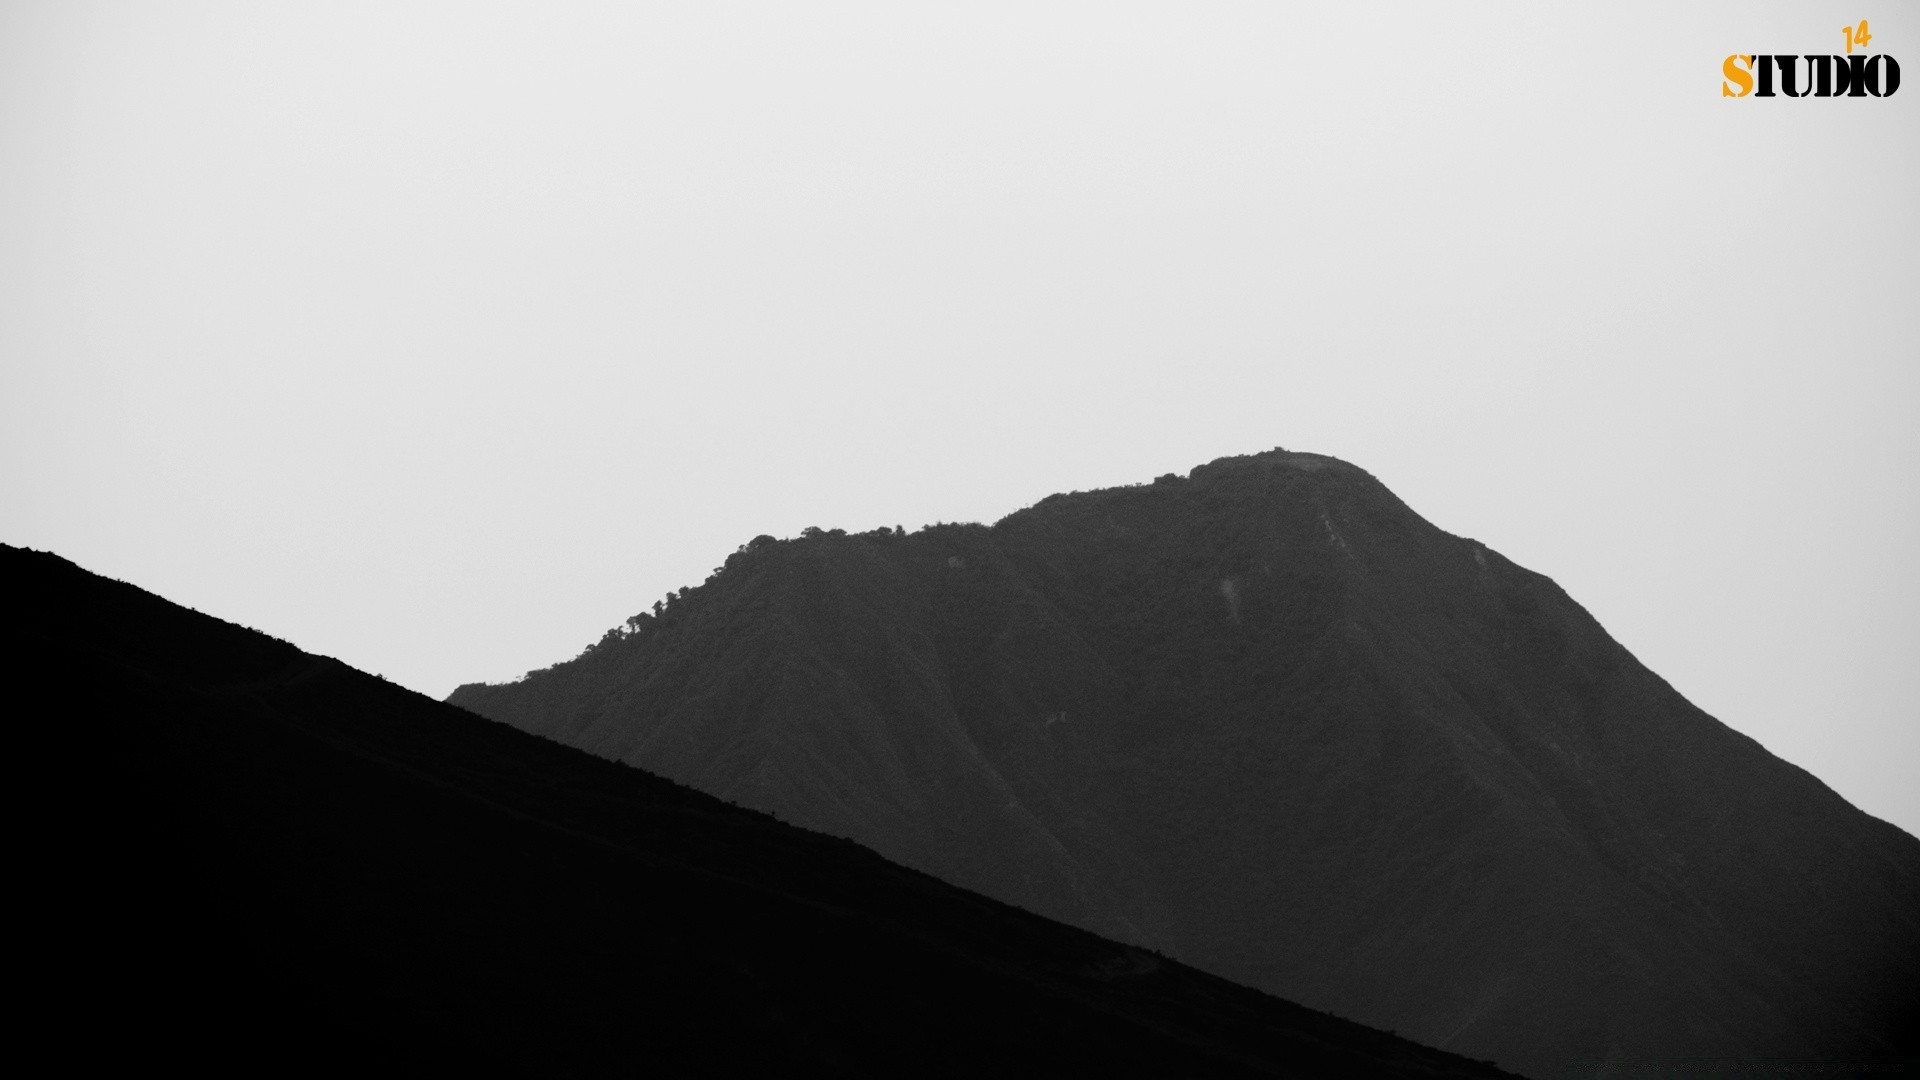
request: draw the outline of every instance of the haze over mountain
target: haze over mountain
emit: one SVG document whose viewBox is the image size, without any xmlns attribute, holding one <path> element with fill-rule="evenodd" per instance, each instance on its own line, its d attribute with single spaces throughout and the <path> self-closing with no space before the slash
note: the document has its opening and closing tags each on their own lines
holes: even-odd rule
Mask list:
<svg viewBox="0 0 1920 1080">
<path fill-rule="evenodd" d="M 942 884 L 864 850 L 475 717 L 288 644 L 87 573 L 53 555 L 0 546 L 0 584 L 9 600 L 5 674 L 28 710 L 14 716 L 38 784 L 19 881 L 30 942 L 15 970 L 26 993 L 22 1040 L 41 1060 L 121 1071 L 173 1064 L 216 1075 L 337 1075 L 404 1070 L 431 1075 L 1057 1075 L 1146 1071 L 1155 1075 L 1497 1077 L 1500 1071 L 1248 990 L 1167 960 Z"/>
<path fill-rule="evenodd" d="M 463 685 L 450 702 L 828 833 L 999 899 L 1169 954 L 1233 980 L 1536 1076 L 1608 1075 L 1643 1067 L 1692 1075 L 1824 1075 L 1915 1052 L 1909 1031 L 1920 973 L 1920 843 L 1697 709 L 1637 661 L 1549 579 L 1428 524 L 1360 468 L 1327 457 L 1281 451 L 1219 461 L 1145 485 L 1052 497 L 993 524 L 755 539 L 706 581 L 616 629 L 577 658 L 502 686 Z"/>
</svg>

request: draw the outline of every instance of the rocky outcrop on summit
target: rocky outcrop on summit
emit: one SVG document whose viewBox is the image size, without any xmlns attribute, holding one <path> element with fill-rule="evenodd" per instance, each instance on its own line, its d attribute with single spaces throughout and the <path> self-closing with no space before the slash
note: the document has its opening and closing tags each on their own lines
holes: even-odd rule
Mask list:
<svg viewBox="0 0 1920 1080">
<path fill-rule="evenodd" d="M 960 885 L 1169 954 L 1249 985 L 1535 1076 L 1607 1075 L 1647 1066 L 1694 1075 L 1820 1075 L 1907 1053 L 1920 973 L 1920 843 L 1698 710 L 1638 662 L 1550 580 L 1427 523 L 1361 469 L 1328 457 L 1278 452 L 1223 460 L 1147 485 L 1052 497 L 994 524 L 756 541 L 707 581 L 567 662 L 504 686 L 462 686 L 453 703 L 870 847 Z"/>
</svg>

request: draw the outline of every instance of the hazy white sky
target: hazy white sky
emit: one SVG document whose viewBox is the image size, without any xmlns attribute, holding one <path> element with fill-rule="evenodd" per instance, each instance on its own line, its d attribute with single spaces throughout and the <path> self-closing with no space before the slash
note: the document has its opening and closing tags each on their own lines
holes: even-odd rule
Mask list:
<svg viewBox="0 0 1920 1080">
<path fill-rule="evenodd" d="M 1920 80 L 1920 14 L 1910 5 L 1535 6 L 968 3 L 962 4 L 0 4 L 0 540 L 37 547 L 436 695 L 560 660 L 760 533 L 997 518 L 1052 492 L 1127 483 L 1276 445 L 1333 454 L 1368 468 L 1429 519 L 1553 577 L 1683 694 L 1874 813 L 1920 833 L 1920 304 L 1920 85 L 1885 99 L 1722 99 L 1719 64 L 1729 52 L 1843 53 L 1841 27 L 1870 17 L 1874 42 Z"/>
</svg>

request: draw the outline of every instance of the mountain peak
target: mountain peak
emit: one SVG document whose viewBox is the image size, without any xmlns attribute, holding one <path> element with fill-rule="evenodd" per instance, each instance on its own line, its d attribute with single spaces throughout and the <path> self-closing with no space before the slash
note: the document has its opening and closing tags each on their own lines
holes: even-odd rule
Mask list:
<svg viewBox="0 0 1920 1080">
<path fill-rule="evenodd" d="M 875 848 L 892 858 L 1029 909 L 1160 950 L 1238 981 L 1538 1076 L 1574 1076 L 1635 1064 L 1741 1075 L 1767 1063 L 1889 1053 L 1915 1000 L 1911 975 L 1920 968 L 1920 842 L 1857 811 L 1812 778 L 1697 710 L 1638 662 L 1552 581 L 1428 523 L 1364 470 L 1335 458 L 1278 449 L 1198 465 L 1187 477 L 1048 497 L 995 523 L 751 545 L 645 628 L 519 685 L 461 688 L 456 704 Z"/>
</svg>

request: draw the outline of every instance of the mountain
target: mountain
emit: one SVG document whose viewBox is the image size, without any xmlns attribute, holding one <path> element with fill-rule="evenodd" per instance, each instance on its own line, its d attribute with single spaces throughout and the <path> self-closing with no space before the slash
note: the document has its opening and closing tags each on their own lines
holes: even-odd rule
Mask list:
<svg viewBox="0 0 1920 1080">
<path fill-rule="evenodd" d="M 1618 644 L 1551 580 L 1427 523 L 1363 470 L 1329 457 L 1279 451 L 1215 462 L 1144 485 L 1050 497 L 995 524 L 756 538 L 707 580 L 617 628 L 578 657 L 506 685 L 464 685 L 448 700 L 473 711 L 865 846 L 951 883 L 1172 956 L 1231 980 L 1531 1075 L 1833 1075 L 1911 1056 L 1920 972 L 1920 841 L 1852 807 L 1817 780 L 1695 708 Z"/>
<path fill-rule="evenodd" d="M 887 862 L 872 852 L 502 726 L 42 554 L 0 545 L 0 583 L 9 601 L 5 667 L 15 698 L 16 827 L 25 859 L 15 861 L 17 1040 L 41 1060 L 118 1070 L 180 1063 L 201 1074 L 473 1073 L 479 1075 L 1061 1075 L 1095 1071 L 1200 1076 L 1499 1077 L 1498 1070 L 1257 993 L 1166 959 L 963 891 Z"/>
</svg>

